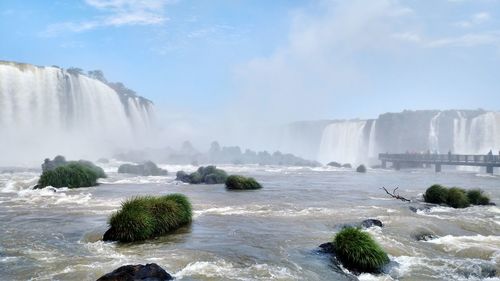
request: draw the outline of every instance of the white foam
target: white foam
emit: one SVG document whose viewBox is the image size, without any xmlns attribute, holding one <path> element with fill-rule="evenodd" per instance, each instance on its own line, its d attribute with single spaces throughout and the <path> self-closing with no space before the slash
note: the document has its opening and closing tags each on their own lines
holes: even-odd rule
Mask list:
<svg viewBox="0 0 500 281">
<path fill-rule="evenodd" d="M 500 252 L 500 236 L 492 236 L 494 235 L 486 236 L 481 235 L 469 236 L 457 236 L 447 235 L 442 237 L 426 241 L 426 243 L 443 245 L 443 250 L 447 252 L 456 253 L 473 248 L 480 249 L 484 251 L 491 251 L 494 255 L 496 252 L 497 256 Z"/>
<path fill-rule="evenodd" d="M 235 206 L 215 207 L 199 210 L 194 211 L 196 217 L 209 214 L 214 215 L 247 215 L 264 216 L 287 217 L 313 216 L 322 215 L 332 215 L 338 213 L 338 210 L 327 208 L 314 207 L 310 207 L 302 209 L 287 209 L 281 208 L 278 210 L 273 209 L 272 205 L 245 205 L 243 206 Z"/>
<path fill-rule="evenodd" d="M 298 277 L 293 275 L 288 268 L 277 266 L 273 266 L 266 264 L 254 264 L 249 266 L 245 265 L 238 265 L 222 260 L 215 261 L 198 261 L 190 263 L 180 271 L 174 274 L 175 277 L 179 279 L 190 276 L 201 276 L 213 278 L 217 277 L 222 278 L 236 280 L 254 280 L 257 278 L 263 280 L 298 280 Z"/>
</svg>

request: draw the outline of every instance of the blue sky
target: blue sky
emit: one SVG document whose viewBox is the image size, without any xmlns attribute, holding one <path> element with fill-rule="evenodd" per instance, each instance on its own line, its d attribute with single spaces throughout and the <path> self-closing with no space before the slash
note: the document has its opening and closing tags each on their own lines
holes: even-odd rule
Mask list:
<svg viewBox="0 0 500 281">
<path fill-rule="evenodd" d="M 347 1 L 225 0 L 198 1 L 170 0 L 74 0 L 70 1 L 0 0 L 0 59 L 44 65 L 76 66 L 86 70 L 102 69 L 110 81 L 120 81 L 156 103 L 159 115 L 173 119 L 202 119 L 206 116 L 216 116 L 236 122 L 240 119 L 283 122 L 306 119 L 372 118 L 383 112 L 410 109 L 482 108 L 500 110 L 500 0 L 351 0 Z"/>
</svg>

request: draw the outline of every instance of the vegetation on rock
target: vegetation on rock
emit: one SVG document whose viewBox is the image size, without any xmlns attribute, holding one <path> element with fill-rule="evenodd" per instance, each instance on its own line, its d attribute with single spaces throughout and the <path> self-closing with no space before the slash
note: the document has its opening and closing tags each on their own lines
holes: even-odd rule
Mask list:
<svg viewBox="0 0 500 281">
<path fill-rule="evenodd" d="M 131 164 L 124 164 L 120 165 L 118 169 L 118 173 L 125 173 L 146 176 L 160 176 L 167 175 L 168 171 L 160 168 L 154 163 L 151 161 L 147 161 L 142 164 L 135 165 Z"/>
<path fill-rule="evenodd" d="M 227 189 L 232 190 L 248 190 L 259 189 L 263 187 L 253 178 L 249 177 L 245 177 L 237 175 L 232 175 L 227 178 L 227 179 L 225 183 Z"/>
<path fill-rule="evenodd" d="M 35 188 L 36 189 L 43 188 L 47 186 L 52 186 L 57 188 L 64 187 L 74 188 L 96 186 L 98 178 L 105 178 L 106 175 L 103 169 L 93 164 L 92 162 L 84 160 L 74 161 L 68 161 L 62 156 L 56 156 L 53 160 L 45 159 L 42 165 L 42 174 Z"/>
<path fill-rule="evenodd" d="M 368 233 L 364 232 L 357 228 L 351 227 L 347 227 L 340 231 L 335 237 L 333 242 L 336 255 L 343 265 L 350 270 L 358 272 L 378 272 L 383 266 L 389 262 L 389 258 L 382 248 L 378 245 Z"/>
<path fill-rule="evenodd" d="M 214 166 L 208 166 L 204 167 L 199 167 L 197 171 L 193 173 L 188 174 L 183 171 L 177 171 L 177 180 L 179 180 L 187 183 L 196 184 L 204 183 L 207 184 L 220 184 L 225 183 L 228 176 L 224 170 L 218 169 Z"/>
<path fill-rule="evenodd" d="M 474 205 L 486 205 L 490 204 L 490 198 L 484 195 L 482 190 L 478 189 L 467 190 L 467 196 L 469 200 L 470 203 Z"/>
<path fill-rule="evenodd" d="M 148 196 L 132 198 L 124 202 L 121 209 L 110 217 L 109 222 L 110 228 L 104 235 L 103 240 L 108 241 L 114 241 L 127 242 L 140 241 L 163 235 L 191 222 L 192 218 L 192 208 L 188 198 L 181 194 L 172 194 L 166 196 L 156 197 Z"/>
<path fill-rule="evenodd" d="M 490 204 L 490 200 L 480 189 L 466 190 L 455 187 L 451 188 L 447 188 L 440 185 L 433 185 L 427 189 L 423 197 L 425 202 L 437 204 L 445 204 L 451 207 L 456 208 L 465 208 L 471 205 L 486 205 Z"/>
</svg>

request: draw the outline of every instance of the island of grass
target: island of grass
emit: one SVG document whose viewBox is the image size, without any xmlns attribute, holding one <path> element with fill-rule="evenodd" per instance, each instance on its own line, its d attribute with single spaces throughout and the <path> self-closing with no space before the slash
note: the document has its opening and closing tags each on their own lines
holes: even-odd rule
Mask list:
<svg viewBox="0 0 500 281">
<path fill-rule="evenodd" d="M 429 203 L 440 204 L 446 205 L 455 208 L 465 208 L 471 205 L 490 205 L 490 199 L 479 189 L 466 190 L 464 189 L 455 187 L 449 188 L 436 184 L 428 188 L 423 196 L 425 202 Z"/>
<path fill-rule="evenodd" d="M 62 156 L 56 156 L 54 160 L 46 159 L 42 165 L 42 173 L 37 185 L 33 188 L 40 189 L 49 186 L 57 188 L 65 187 L 72 188 L 96 186 L 98 178 L 105 178 L 106 175 L 103 169 L 93 164 L 92 162 L 84 160 L 74 161 L 68 161 Z"/>
<path fill-rule="evenodd" d="M 167 234 L 191 222 L 192 218 L 192 207 L 187 197 L 181 194 L 171 194 L 164 196 L 156 197 L 148 196 L 132 198 L 124 202 L 121 209 L 112 215 L 109 220 L 110 227 L 103 236 L 104 241 L 132 242 L 149 239 Z"/>
<path fill-rule="evenodd" d="M 220 184 L 225 183 L 228 176 L 224 170 L 218 169 L 214 166 L 209 166 L 203 167 L 203 166 L 198 168 L 196 172 L 189 174 L 183 171 L 178 171 L 176 175 L 177 177 L 176 179 L 186 183 L 195 184 L 199 184 L 203 183 L 208 184 Z"/>
<path fill-rule="evenodd" d="M 160 168 L 153 162 L 151 161 L 147 161 L 145 162 L 137 165 L 129 164 L 124 164 L 120 165 L 118 169 L 118 173 L 123 173 L 139 175 L 144 176 L 164 176 L 168 174 L 168 171 Z"/>
<path fill-rule="evenodd" d="M 374 240 L 368 233 L 364 232 L 358 228 L 352 227 L 347 227 L 336 234 L 333 241 L 334 253 L 344 267 L 356 273 L 361 273 L 365 272 L 370 273 L 379 273 L 384 265 L 386 265 L 389 261 L 388 255 L 384 251 Z"/>
<path fill-rule="evenodd" d="M 262 188 L 261 184 L 257 182 L 254 178 L 241 176 L 237 175 L 232 175 L 227 178 L 227 179 L 225 183 L 226 189 L 231 190 L 253 190 Z"/>
</svg>

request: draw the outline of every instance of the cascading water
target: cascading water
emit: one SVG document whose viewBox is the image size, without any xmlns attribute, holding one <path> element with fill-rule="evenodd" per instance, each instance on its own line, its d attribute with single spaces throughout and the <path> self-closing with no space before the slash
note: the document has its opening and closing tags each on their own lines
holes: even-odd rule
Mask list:
<svg viewBox="0 0 500 281">
<path fill-rule="evenodd" d="M 152 110 L 150 105 L 133 100 L 126 104 L 120 98 L 116 91 L 100 81 L 81 75 L 71 74 L 64 70 L 54 67 L 38 67 L 31 65 L 4 62 L 0 62 L 0 153 L 1 157 L 0 164 L 12 165 L 38 163 L 46 157 L 52 157 L 56 154 L 64 154 L 69 157 L 84 157 L 91 158 L 111 154 L 113 149 L 130 146 L 135 143 L 134 137 L 138 131 L 148 127 L 151 122 Z M 130 114 L 126 114 L 125 105 L 130 109 Z"/>
<path fill-rule="evenodd" d="M 500 113 L 496 112 L 487 112 L 471 119 L 464 118 L 462 114 L 458 114 L 458 118 L 454 120 L 454 148 L 456 153 L 473 154 L 486 154 L 490 150 L 496 150 L 500 149 Z"/>
<path fill-rule="evenodd" d="M 366 121 L 345 121 L 341 122 L 336 122 L 329 125 L 324 129 L 321 141 L 318 157 L 318 162 L 327 163 L 331 161 L 335 161 L 341 163 L 349 163 L 354 164 L 361 163 L 364 158 L 363 155 L 364 148 L 366 145 L 364 138 L 364 130 L 367 123 Z"/>
<path fill-rule="evenodd" d="M 325 127 L 322 134 L 317 160 L 323 163 L 327 163 L 331 161 L 356 164 L 362 163 L 369 164 L 377 164 L 377 153 L 381 151 L 393 153 L 403 153 L 407 151 L 419 153 L 425 153 L 429 151 L 440 153 L 447 153 L 450 149 L 453 153 L 462 154 L 485 154 L 492 150 L 496 155 L 500 151 L 500 112 L 489 112 L 481 110 L 465 110 L 459 111 L 449 110 L 440 112 L 430 111 L 420 111 L 406 112 L 383 115 L 377 119 L 365 121 L 334 121 Z M 310 145 L 315 145 L 310 140 Z"/>
<path fill-rule="evenodd" d="M 370 130 L 370 132 L 368 140 L 368 156 L 370 160 L 375 159 L 378 157 L 378 149 L 376 143 L 376 126 L 377 120 L 373 120 Z"/>
<path fill-rule="evenodd" d="M 431 120 L 430 124 L 429 133 L 429 149 L 430 151 L 439 153 L 439 118 L 442 112 L 438 112 Z"/>
</svg>

